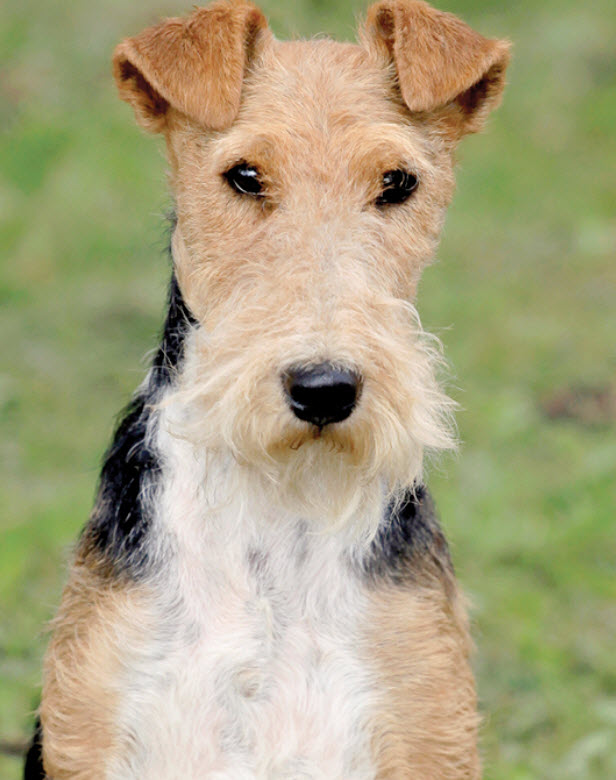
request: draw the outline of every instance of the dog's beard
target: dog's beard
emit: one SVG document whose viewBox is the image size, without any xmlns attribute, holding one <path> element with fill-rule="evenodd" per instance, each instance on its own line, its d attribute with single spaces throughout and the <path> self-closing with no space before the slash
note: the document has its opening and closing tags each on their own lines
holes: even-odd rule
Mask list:
<svg viewBox="0 0 616 780">
<path fill-rule="evenodd" d="M 347 350 L 357 357 L 353 363 L 344 354 L 340 362 L 360 366 L 365 381 L 359 403 L 347 420 L 321 429 L 295 418 L 286 403 L 281 379 L 282 365 L 317 362 L 314 354 L 306 354 L 305 339 L 281 334 L 272 339 L 271 329 L 260 351 L 208 335 L 197 329 L 188 341 L 186 363 L 175 390 L 162 402 L 170 411 L 166 416 L 172 434 L 187 440 L 198 449 L 232 459 L 237 466 L 238 491 L 261 492 L 268 504 L 308 520 L 314 528 L 326 531 L 345 529 L 367 540 L 375 534 L 385 505 L 403 489 L 421 481 L 425 454 L 454 447 L 452 403 L 440 389 L 435 374 L 441 360 L 437 341 L 424 335 L 413 307 L 406 305 L 406 340 L 373 333 L 369 350 Z"/>
</svg>

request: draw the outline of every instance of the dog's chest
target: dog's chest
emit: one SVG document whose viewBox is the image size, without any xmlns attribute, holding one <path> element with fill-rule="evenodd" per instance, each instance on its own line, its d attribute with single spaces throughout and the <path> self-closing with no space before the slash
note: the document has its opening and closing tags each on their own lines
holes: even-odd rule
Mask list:
<svg viewBox="0 0 616 780">
<path fill-rule="evenodd" d="M 366 724 L 372 703 L 370 675 L 358 651 L 363 596 L 339 543 L 331 537 L 307 532 L 300 523 L 264 523 L 253 517 L 256 507 L 240 507 L 235 503 L 211 512 L 182 485 L 183 479 L 173 482 L 160 506 L 167 512 L 164 522 L 174 550 L 165 581 L 158 585 L 155 635 L 145 640 L 128 672 L 132 678 L 122 708 L 122 721 L 131 749 L 109 775 L 114 778 L 137 776 L 164 780 L 208 777 L 232 780 L 263 778 L 350 778 L 361 780 L 373 777 Z"/>
</svg>

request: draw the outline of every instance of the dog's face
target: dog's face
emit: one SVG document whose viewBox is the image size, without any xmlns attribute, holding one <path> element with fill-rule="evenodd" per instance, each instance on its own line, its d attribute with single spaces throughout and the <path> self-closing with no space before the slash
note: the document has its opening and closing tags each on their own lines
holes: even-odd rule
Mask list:
<svg viewBox="0 0 616 780">
<path fill-rule="evenodd" d="M 272 38 L 259 11 L 246 3 L 216 3 L 184 20 L 171 20 L 119 45 L 114 65 L 122 96 L 133 104 L 142 125 L 166 133 L 178 220 L 173 242 L 175 268 L 182 292 L 200 327 L 195 333 L 179 391 L 189 414 L 188 435 L 209 447 L 230 450 L 239 461 L 269 476 L 279 490 L 318 514 L 349 515 L 365 497 L 368 484 L 390 491 L 419 478 L 424 449 L 449 447 L 448 404 L 434 378 L 434 352 L 423 335 L 413 303 L 421 270 L 433 256 L 453 186 L 452 151 L 463 133 L 474 131 L 500 95 L 507 56 L 507 44 L 482 38 L 459 21 L 412 0 L 384 1 L 371 9 L 358 46 L 325 40 L 281 44 Z"/>
</svg>

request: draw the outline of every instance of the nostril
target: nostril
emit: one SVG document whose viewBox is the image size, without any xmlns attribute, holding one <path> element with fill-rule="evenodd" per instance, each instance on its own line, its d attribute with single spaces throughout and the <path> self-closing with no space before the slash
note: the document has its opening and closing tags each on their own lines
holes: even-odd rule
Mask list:
<svg viewBox="0 0 616 780">
<path fill-rule="evenodd" d="M 312 366 L 290 369 L 283 376 L 283 382 L 290 408 L 297 417 L 320 427 L 346 419 L 352 412 L 356 405 L 361 385 L 360 376 L 352 370 L 340 368 L 329 363 L 322 363 Z"/>
</svg>

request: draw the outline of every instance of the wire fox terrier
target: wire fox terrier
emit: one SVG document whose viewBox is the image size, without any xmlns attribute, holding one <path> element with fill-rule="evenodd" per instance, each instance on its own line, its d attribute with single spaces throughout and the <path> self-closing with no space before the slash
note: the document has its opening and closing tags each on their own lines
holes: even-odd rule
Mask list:
<svg viewBox="0 0 616 780">
<path fill-rule="evenodd" d="M 177 215 L 172 236 L 173 271 L 168 314 L 160 347 L 105 456 L 96 506 L 80 540 L 45 660 L 40 725 L 27 762 L 27 777 L 113 780 L 380 779 L 444 780 L 480 777 L 477 711 L 465 608 L 422 475 L 423 454 L 452 446 L 451 405 L 435 378 L 439 350 L 422 331 L 414 303 L 419 276 L 434 253 L 453 188 L 453 152 L 462 135 L 477 131 L 502 94 L 509 47 L 505 41 L 485 39 L 456 18 L 417 0 L 382 0 L 370 8 L 355 45 L 320 39 L 282 43 L 273 37 L 260 10 L 243 0 L 219 0 L 185 18 L 170 18 L 117 46 L 112 63 L 121 98 L 131 104 L 141 127 L 165 135 Z"/>
</svg>

